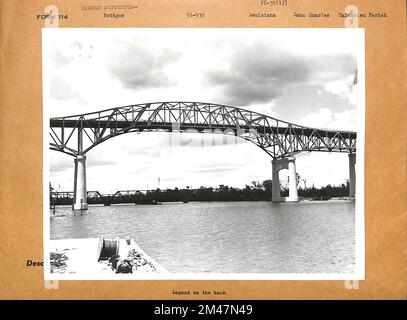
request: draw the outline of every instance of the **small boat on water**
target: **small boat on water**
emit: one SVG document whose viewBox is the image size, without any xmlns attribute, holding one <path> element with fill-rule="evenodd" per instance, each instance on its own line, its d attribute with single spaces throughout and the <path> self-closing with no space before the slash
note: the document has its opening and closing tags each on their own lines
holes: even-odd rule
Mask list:
<svg viewBox="0 0 407 320">
<path fill-rule="evenodd" d="M 64 217 L 67 215 L 63 214 L 52 214 L 54 215 L 50 215 L 50 218 Z"/>
<path fill-rule="evenodd" d="M 160 202 L 155 201 L 157 200 L 153 200 L 151 201 L 145 201 L 135 202 L 136 205 L 140 204 L 143 205 L 162 205 L 162 203 Z"/>
<path fill-rule="evenodd" d="M 50 213 L 50 218 L 63 217 L 65 217 L 65 214 L 62 214 L 58 213 L 58 212 L 55 207 L 55 205 L 52 209 L 52 211 Z"/>
<path fill-rule="evenodd" d="M 331 199 L 330 197 L 321 196 L 321 197 L 312 198 L 311 200 L 314 201 L 327 201 Z"/>
</svg>

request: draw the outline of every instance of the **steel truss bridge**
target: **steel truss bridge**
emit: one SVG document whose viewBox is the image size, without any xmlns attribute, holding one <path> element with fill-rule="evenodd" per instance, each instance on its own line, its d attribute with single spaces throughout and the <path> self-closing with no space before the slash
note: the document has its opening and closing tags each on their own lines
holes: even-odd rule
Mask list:
<svg viewBox="0 0 407 320">
<path fill-rule="evenodd" d="M 85 156 L 92 148 L 113 137 L 132 132 L 180 132 L 219 133 L 239 137 L 253 143 L 273 158 L 273 181 L 278 179 L 278 171 L 282 169 L 288 169 L 295 172 L 295 164 L 293 156 L 298 153 L 306 151 L 333 152 L 341 152 L 350 154 L 350 162 L 355 163 L 356 143 L 356 132 L 312 128 L 291 123 L 249 110 L 225 105 L 199 102 L 158 102 L 132 105 L 114 108 L 88 113 L 70 116 L 50 118 L 50 149 L 62 152 L 75 157 L 75 188 L 82 183 L 80 175 L 85 175 Z M 292 199 L 279 199 L 279 190 L 274 190 L 273 197 L 275 201 L 299 200 L 294 192 Z M 78 192 L 82 193 L 82 203 L 86 198 L 86 179 L 84 194 L 80 186 Z M 292 182 L 296 184 L 296 178 L 290 174 Z M 294 188 L 293 184 L 290 189 Z"/>
<path fill-rule="evenodd" d="M 50 118 L 50 148 L 74 156 L 86 153 L 99 144 L 113 137 L 130 132 L 156 131 L 207 132 L 212 129 L 215 133 L 220 130 L 225 134 L 232 134 L 249 141 L 255 144 L 275 159 L 282 158 L 304 151 L 319 151 L 356 153 L 356 132 L 310 128 L 277 119 L 252 111 L 234 107 L 209 103 L 191 102 L 159 102 L 126 106 L 73 116 Z"/>
<path fill-rule="evenodd" d="M 113 203 L 129 203 L 152 204 L 156 198 L 157 194 L 160 195 L 172 194 L 172 201 L 176 202 L 188 200 L 189 196 L 201 190 L 201 189 L 186 188 L 184 189 L 175 189 L 129 190 L 119 190 L 114 193 L 102 193 L 98 191 L 87 191 L 87 198 L 88 204 L 107 204 L 109 205 Z M 50 194 L 51 205 L 65 205 L 72 204 L 75 195 L 73 191 L 51 191 Z M 219 189 L 215 188 L 212 190 L 219 191 Z"/>
</svg>

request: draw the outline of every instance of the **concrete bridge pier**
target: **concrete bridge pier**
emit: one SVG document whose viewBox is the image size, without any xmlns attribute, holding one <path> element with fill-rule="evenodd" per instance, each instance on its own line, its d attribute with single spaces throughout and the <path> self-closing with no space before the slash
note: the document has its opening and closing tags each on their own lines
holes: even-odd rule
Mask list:
<svg viewBox="0 0 407 320">
<path fill-rule="evenodd" d="M 72 210 L 87 210 L 88 208 L 87 200 L 86 179 L 86 155 L 79 155 L 74 159 L 75 167 L 74 186 L 73 203 Z"/>
<path fill-rule="evenodd" d="M 297 178 L 295 162 L 295 157 L 289 157 L 281 159 L 276 159 L 272 160 L 272 202 L 297 202 L 299 201 L 297 185 Z M 281 197 L 280 188 L 279 171 L 283 169 L 288 169 L 289 177 L 289 197 Z"/>
<path fill-rule="evenodd" d="M 355 198 L 356 190 L 356 174 L 355 170 L 356 160 L 356 153 L 351 153 L 347 156 L 349 156 L 349 197 L 354 198 Z"/>
</svg>

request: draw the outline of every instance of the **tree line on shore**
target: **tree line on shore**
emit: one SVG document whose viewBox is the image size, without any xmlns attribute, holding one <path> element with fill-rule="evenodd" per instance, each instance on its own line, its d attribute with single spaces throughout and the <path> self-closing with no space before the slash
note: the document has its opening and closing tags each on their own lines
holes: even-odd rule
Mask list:
<svg viewBox="0 0 407 320">
<path fill-rule="evenodd" d="M 88 197 L 88 204 L 98 204 L 131 203 L 145 204 L 165 202 L 213 201 L 267 201 L 271 200 L 272 190 L 272 180 L 266 180 L 261 183 L 253 182 L 243 188 L 230 187 L 226 185 L 220 185 L 216 188 L 202 186 L 197 189 L 186 188 L 182 189 L 176 188 L 163 190 L 157 189 L 144 192 L 138 192 L 131 194 L 117 194 L 108 196 L 96 197 Z M 323 187 L 317 188 L 313 186 L 310 188 L 303 188 L 299 187 L 298 194 L 300 198 L 320 200 L 327 200 L 333 198 L 349 197 L 349 181 L 347 180 L 339 186 L 329 184 Z M 67 205 L 72 204 L 72 198 L 64 197 L 51 197 L 51 204 L 62 205 Z M 283 186 L 281 189 L 281 196 L 288 196 L 288 188 Z"/>
</svg>

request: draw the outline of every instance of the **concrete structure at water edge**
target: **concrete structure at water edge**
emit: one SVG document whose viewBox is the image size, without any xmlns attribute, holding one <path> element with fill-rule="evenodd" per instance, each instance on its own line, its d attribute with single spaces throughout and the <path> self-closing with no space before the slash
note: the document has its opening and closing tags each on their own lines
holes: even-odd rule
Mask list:
<svg viewBox="0 0 407 320">
<path fill-rule="evenodd" d="M 74 160 L 75 167 L 74 182 L 74 189 L 73 210 L 84 210 L 88 209 L 87 200 L 86 176 L 86 155 L 78 155 Z"/>
<path fill-rule="evenodd" d="M 75 157 L 74 193 L 73 210 L 87 210 L 86 187 L 86 153 L 99 144 L 111 138 L 130 132 L 164 132 L 211 133 L 221 133 L 227 135 L 233 135 L 251 142 L 260 148 L 272 158 L 272 201 L 282 202 L 289 201 L 293 202 L 298 201 L 297 178 L 295 159 L 295 155 L 301 152 L 340 152 L 349 154 L 349 167 L 350 197 L 355 197 L 356 132 L 311 128 L 295 124 L 252 111 L 230 106 L 199 102 L 159 102 L 133 105 L 108 109 L 89 113 L 50 119 L 50 149 L 62 152 Z M 279 170 L 288 169 L 289 179 L 289 197 L 280 197 Z"/>
<path fill-rule="evenodd" d="M 347 156 L 349 156 L 349 195 L 351 198 L 355 198 L 356 190 L 356 173 L 355 169 L 356 161 L 356 155 L 355 153 L 351 153 Z"/>
<path fill-rule="evenodd" d="M 297 185 L 297 176 L 295 164 L 295 157 L 287 157 L 285 158 L 272 160 L 272 201 L 279 202 L 295 202 L 299 201 Z M 289 197 L 281 197 L 280 190 L 279 171 L 283 169 L 288 169 L 289 185 Z"/>
<path fill-rule="evenodd" d="M 90 238 L 68 239 L 50 240 L 50 273 L 64 274 L 67 278 L 79 275 L 88 279 L 100 279 L 116 277 L 122 276 L 126 274 L 130 277 L 137 277 L 148 274 L 169 274 L 167 270 L 143 251 L 133 238 L 109 240 L 102 238 Z M 125 272 L 118 272 L 118 265 L 122 262 L 124 262 L 131 268 Z M 108 248 L 103 247 L 105 243 L 114 243 L 114 247 Z"/>
</svg>

